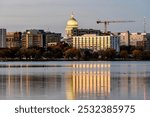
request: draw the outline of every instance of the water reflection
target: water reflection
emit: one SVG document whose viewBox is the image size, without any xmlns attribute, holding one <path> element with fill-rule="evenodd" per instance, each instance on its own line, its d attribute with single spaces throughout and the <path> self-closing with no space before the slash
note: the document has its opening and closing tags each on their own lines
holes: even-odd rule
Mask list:
<svg viewBox="0 0 150 117">
<path fill-rule="evenodd" d="M 85 63 L 77 64 L 73 64 L 72 77 L 69 84 L 67 81 L 67 88 L 70 88 L 70 93 L 67 93 L 67 98 L 70 99 L 121 99 L 150 99 L 150 92 L 149 94 L 150 87 L 149 70 L 148 65 L 138 64 L 113 64 L 108 62 L 99 64 L 98 63 L 94 63 L 88 64 L 89 63 L 83 64 Z"/>
<path fill-rule="evenodd" d="M 69 67 L 64 67 L 61 62 L 62 67 L 31 67 L 27 66 L 21 67 L 2 67 L 0 71 L 0 99 L 150 99 L 150 63 L 134 63 L 130 62 L 126 63 L 112 62 L 73 62 L 69 63 Z M 67 63 L 63 63 L 66 65 Z"/>
<path fill-rule="evenodd" d="M 69 94 L 68 98 L 71 99 L 83 99 L 81 98 L 88 99 L 96 99 L 100 98 L 101 99 L 108 97 L 110 94 L 110 64 L 73 64 L 72 80 L 70 81 L 72 85 L 71 89 L 72 89 L 71 95 Z M 67 84 L 69 84 L 68 82 Z"/>
</svg>

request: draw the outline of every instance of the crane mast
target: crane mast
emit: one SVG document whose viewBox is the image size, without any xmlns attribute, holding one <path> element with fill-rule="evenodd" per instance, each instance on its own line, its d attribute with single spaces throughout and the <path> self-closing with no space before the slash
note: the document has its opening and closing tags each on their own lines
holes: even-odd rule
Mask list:
<svg viewBox="0 0 150 117">
<path fill-rule="evenodd" d="M 109 24 L 112 23 L 123 23 L 134 22 L 136 21 L 102 21 L 98 20 L 97 22 L 96 20 L 97 24 L 103 23 L 104 25 L 104 32 L 107 33 L 107 29 Z"/>
</svg>

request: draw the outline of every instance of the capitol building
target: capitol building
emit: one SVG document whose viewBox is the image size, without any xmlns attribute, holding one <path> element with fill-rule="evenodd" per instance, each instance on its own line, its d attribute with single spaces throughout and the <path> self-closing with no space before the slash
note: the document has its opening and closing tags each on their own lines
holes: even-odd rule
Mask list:
<svg viewBox="0 0 150 117">
<path fill-rule="evenodd" d="M 109 33 L 110 34 L 105 34 L 100 31 L 101 30 L 89 29 L 79 29 L 78 21 L 75 19 L 73 14 L 71 14 L 70 18 L 67 22 L 67 24 L 65 30 L 65 38 L 66 42 L 67 42 L 75 48 L 80 49 L 89 49 L 94 51 L 105 50 L 109 48 L 113 48 L 114 49 L 118 52 L 120 51 L 120 37 L 116 35 Z"/>
<path fill-rule="evenodd" d="M 66 29 L 65 28 L 66 38 L 72 38 L 73 35 L 72 30 L 74 29 L 78 29 L 78 23 L 76 19 L 75 19 L 73 14 L 71 14 L 70 18 L 67 22 Z"/>
</svg>

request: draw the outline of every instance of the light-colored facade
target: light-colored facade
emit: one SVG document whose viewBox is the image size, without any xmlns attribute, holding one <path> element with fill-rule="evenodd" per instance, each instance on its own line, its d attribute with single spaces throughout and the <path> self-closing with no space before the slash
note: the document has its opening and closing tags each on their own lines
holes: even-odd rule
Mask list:
<svg viewBox="0 0 150 117">
<path fill-rule="evenodd" d="M 130 44 L 130 32 L 128 31 L 124 32 L 117 33 L 117 34 L 120 38 L 120 46 L 124 46 L 122 45 L 126 46 L 129 46 Z"/>
<path fill-rule="evenodd" d="M 35 29 L 31 30 L 27 30 L 24 34 L 23 32 L 22 39 L 22 47 L 26 48 L 33 47 L 40 47 L 44 48 L 45 46 L 44 42 L 45 42 L 44 38 L 44 34 L 45 34 L 43 30 L 38 30 Z"/>
<path fill-rule="evenodd" d="M 21 34 L 23 33 L 19 32 L 7 32 L 6 39 L 6 47 L 9 48 L 20 48 L 21 46 Z"/>
<path fill-rule="evenodd" d="M 130 38 L 130 45 L 133 46 L 140 47 L 144 47 L 146 49 L 150 49 L 150 33 L 131 33 Z"/>
<path fill-rule="evenodd" d="M 113 33 L 119 36 L 120 38 L 120 46 L 130 46 L 141 47 L 145 49 L 150 49 L 150 33 L 141 33 L 135 32 L 137 33 L 131 33 L 128 31 L 125 32 Z"/>
<path fill-rule="evenodd" d="M 90 49 L 96 51 L 100 50 L 104 50 L 108 48 L 112 48 L 116 50 L 118 53 L 120 50 L 120 40 L 119 36 L 111 35 L 112 34 L 108 35 L 104 35 L 98 36 L 94 34 L 85 34 L 87 35 L 78 36 L 74 36 L 73 39 L 73 47 L 80 49 Z"/>
<path fill-rule="evenodd" d="M 73 37 L 73 35 L 72 31 L 74 28 L 78 29 L 78 23 L 76 19 L 74 18 L 73 13 L 70 17 L 70 18 L 67 22 L 67 23 L 65 31 L 66 34 L 65 37 L 66 38 L 68 39 Z"/>
<path fill-rule="evenodd" d="M 0 29 L 0 48 L 6 48 L 6 29 Z"/>
</svg>

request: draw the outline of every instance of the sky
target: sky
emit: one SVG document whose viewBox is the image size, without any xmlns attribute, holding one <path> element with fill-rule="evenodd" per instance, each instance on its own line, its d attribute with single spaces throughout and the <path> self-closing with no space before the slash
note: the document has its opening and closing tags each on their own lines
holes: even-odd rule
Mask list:
<svg viewBox="0 0 150 117">
<path fill-rule="evenodd" d="M 0 0 L 0 28 L 6 28 L 8 32 L 9 31 L 24 31 L 27 29 L 41 29 L 48 30 L 52 32 L 58 32 L 64 34 L 65 30 L 66 24 L 72 12 L 74 13 L 74 17 L 75 17 L 79 24 L 79 28 L 88 28 L 104 30 L 104 25 L 102 24 L 96 24 L 97 19 L 98 20 L 133 20 L 137 22 L 129 23 L 120 23 L 110 24 L 108 28 L 109 31 L 116 32 L 126 31 L 128 30 L 132 32 L 143 32 L 144 30 L 144 17 L 146 17 L 146 32 L 150 32 L 150 12 L 149 14 L 150 9 L 149 4 L 150 6 L 150 0 Z"/>
</svg>

